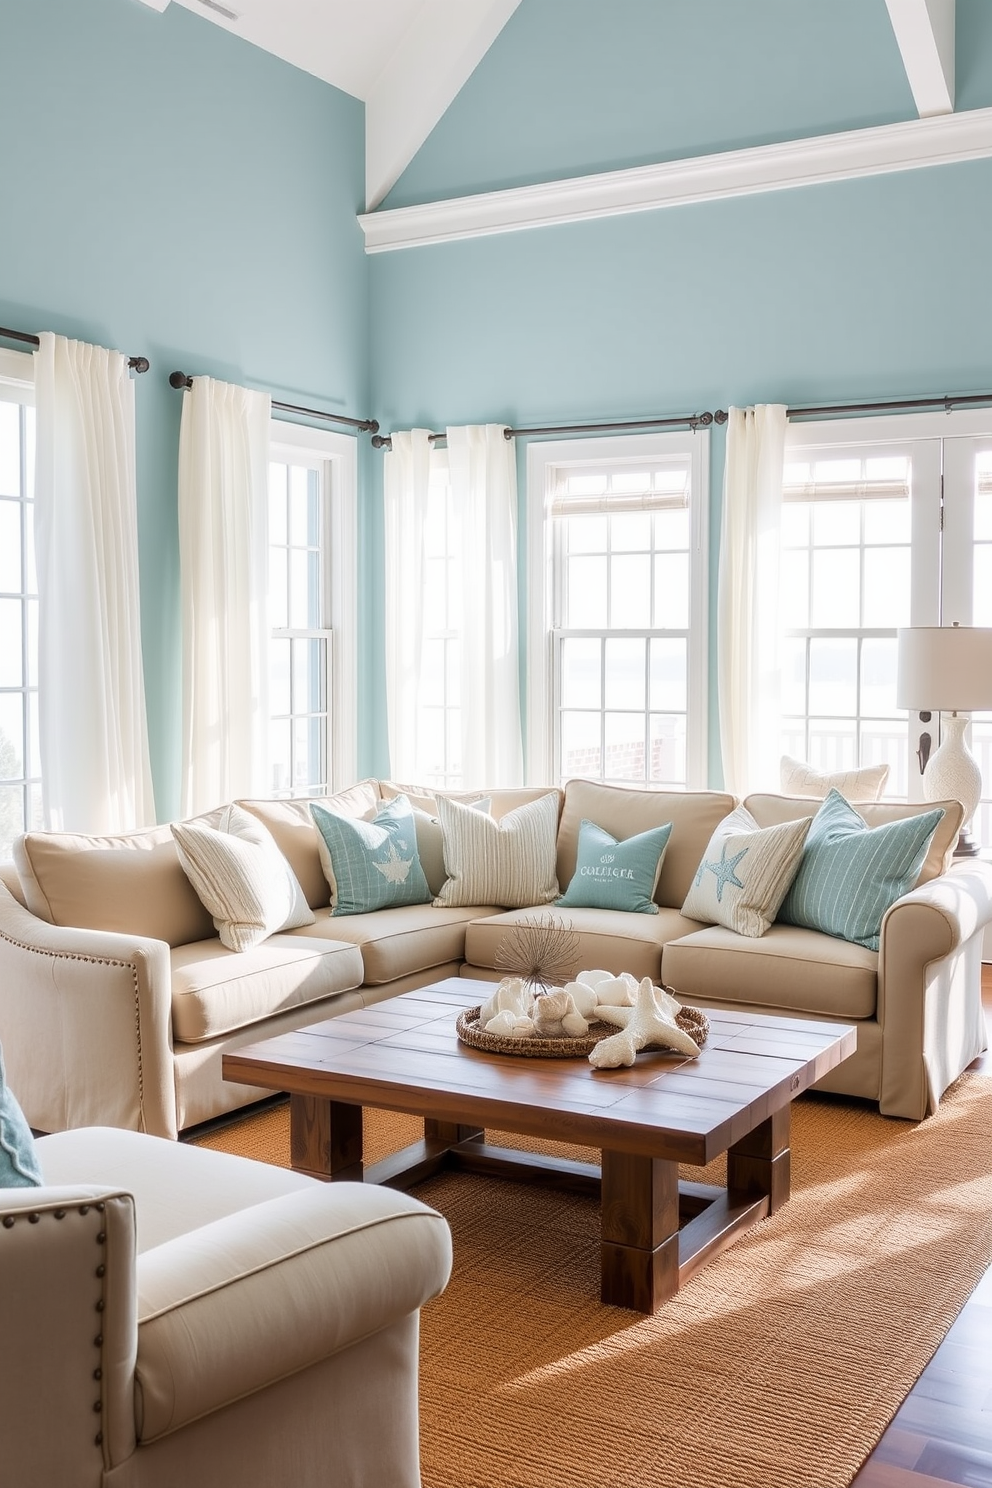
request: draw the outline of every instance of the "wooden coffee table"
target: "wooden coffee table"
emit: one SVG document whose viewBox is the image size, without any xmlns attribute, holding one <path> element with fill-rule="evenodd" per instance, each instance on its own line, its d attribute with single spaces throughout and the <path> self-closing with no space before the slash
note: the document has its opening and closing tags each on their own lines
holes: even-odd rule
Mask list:
<svg viewBox="0 0 992 1488">
<path fill-rule="evenodd" d="M 790 1190 L 790 1102 L 856 1050 L 855 1027 L 803 1019 L 708 1010 L 712 1030 L 698 1060 L 660 1050 L 644 1050 L 631 1068 L 597 1071 L 583 1059 L 537 1059 L 486 1054 L 461 1044 L 454 1029 L 458 1013 L 490 996 L 493 984 L 454 978 L 223 1055 L 225 1077 L 291 1094 L 291 1156 L 294 1169 L 328 1179 L 374 1182 L 406 1188 L 444 1169 L 487 1173 L 601 1195 L 601 1294 L 603 1302 L 652 1313 L 700 1267 L 748 1228 L 786 1203 Z M 371 1166 L 363 1165 L 362 1110 L 365 1106 L 423 1116 L 425 1139 Z M 486 1128 L 600 1149 L 600 1164 L 572 1162 L 490 1145 L 483 1136 Z M 679 1181 L 679 1164 L 703 1165 L 727 1153 L 727 1188 Z"/>
</svg>

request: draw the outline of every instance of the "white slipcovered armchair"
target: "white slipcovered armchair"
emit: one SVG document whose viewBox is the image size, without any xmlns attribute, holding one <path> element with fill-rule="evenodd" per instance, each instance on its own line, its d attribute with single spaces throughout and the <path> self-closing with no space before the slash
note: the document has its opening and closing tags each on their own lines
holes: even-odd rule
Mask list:
<svg viewBox="0 0 992 1488">
<path fill-rule="evenodd" d="M 6 1364 L 0 1403 L 1 1479 L 15 1488 L 356 1488 L 415 1488 L 420 1483 L 417 1402 L 419 1307 L 446 1285 L 452 1256 L 445 1219 L 414 1199 L 385 1188 L 349 1183 L 326 1184 L 278 1168 L 142 1134 L 106 1128 L 84 1128 L 43 1138 L 36 1143 L 46 1186 L 0 1189 L 0 1301 Z"/>
</svg>

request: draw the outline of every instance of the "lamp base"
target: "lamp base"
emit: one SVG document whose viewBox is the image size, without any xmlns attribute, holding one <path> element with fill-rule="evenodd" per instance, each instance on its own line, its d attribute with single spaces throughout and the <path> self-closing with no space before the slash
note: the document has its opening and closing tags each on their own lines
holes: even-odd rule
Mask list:
<svg viewBox="0 0 992 1488">
<path fill-rule="evenodd" d="M 978 764 L 968 749 L 964 736 L 970 718 L 953 712 L 942 720 L 943 737 L 939 747 L 929 760 L 923 778 L 923 794 L 928 801 L 957 800 L 962 804 L 964 815 L 954 856 L 974 856 L 979 850 L 970 833 L 970 825 L 981 796 L 982 777 Z"/>
</svg>

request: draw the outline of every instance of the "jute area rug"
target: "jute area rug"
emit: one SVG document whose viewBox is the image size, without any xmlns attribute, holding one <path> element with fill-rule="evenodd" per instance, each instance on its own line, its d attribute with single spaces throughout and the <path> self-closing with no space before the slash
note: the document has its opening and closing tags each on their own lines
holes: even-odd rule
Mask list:
<svg viewBox="0 0 992 1488">
<path fill-rule="evenodd" d="M 418 1186 L 416 1195 L 446 1215 L 454 1237 L 454 1272 L 447 1291 L 422 1311 L 421 1426 L 424 1488 L 836 1488 L 848 1485 L 992 1259 L 992 1078 L 974 1075 L 960 1079 L 934 1116 L 917 1126 L 881 1117 L 872 1108 L 827 1097 L 804 1097 L 793 1106 L 792 1200 L 702 1271 L 653 1318 L 601 1305 L 595 1201 L 492 1179 L 446 1174 Z M 205 1139 L 207 1144 L 288 1165 L 288 1108 L 280 1106 Z M 368 1113 L 366 1144 L 369 1162 L 420 1135 L 413 1118 Z M 548 1143 L 548 1150 L 589 1158 L 589 1152 Z M 716 1164 L 703 1179 L 717 1181 Z"/>
</svg>

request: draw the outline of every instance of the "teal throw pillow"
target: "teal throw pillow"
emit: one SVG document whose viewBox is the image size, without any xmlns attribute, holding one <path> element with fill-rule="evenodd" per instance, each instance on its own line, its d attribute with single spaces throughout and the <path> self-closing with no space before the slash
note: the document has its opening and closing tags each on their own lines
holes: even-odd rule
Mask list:
<svg viewBox="0 0 992 1488">
<path fill-rule="evenodd" d="M 40 1186 L 44 1181 L 30 1127 L 17 1101 L 7 1085 L 2 1053 L 0 1049 L 0 1188 Z"/>
<path fill-rule="evenodd" d="M 379 909 L 430 902 L 432 895 L 418 856 L 416 825 L 410 802 L 401 794 L 383 805 L 371 821 L 337 815 L 314 803 L 310 808 L 317 830 L 322 867 L 331 887 L 332 915 L 364 914 Z"/>
<path fill-rule="evenodd" d="M 671 822 L 620 841 L 586 818 L 580 821 L 576 869 L 565 893 L 555 902 L 562 907 L 589 907 L 655 914 L 659 909 L 653 898 L 672 827 Z"/>
<path fill-rule="evenodd" d="M 870 829 L 862 817 L 836 789 L 831 789 L 809 828 L 799 869 L 778 916 L 779 921 L 818 930 L 875 951 L 879 948 L 881 923 L 887 908 L 916 884 L 932 838 L 944 814 L 943 809 L 933 809 Z"/>
</svg>

